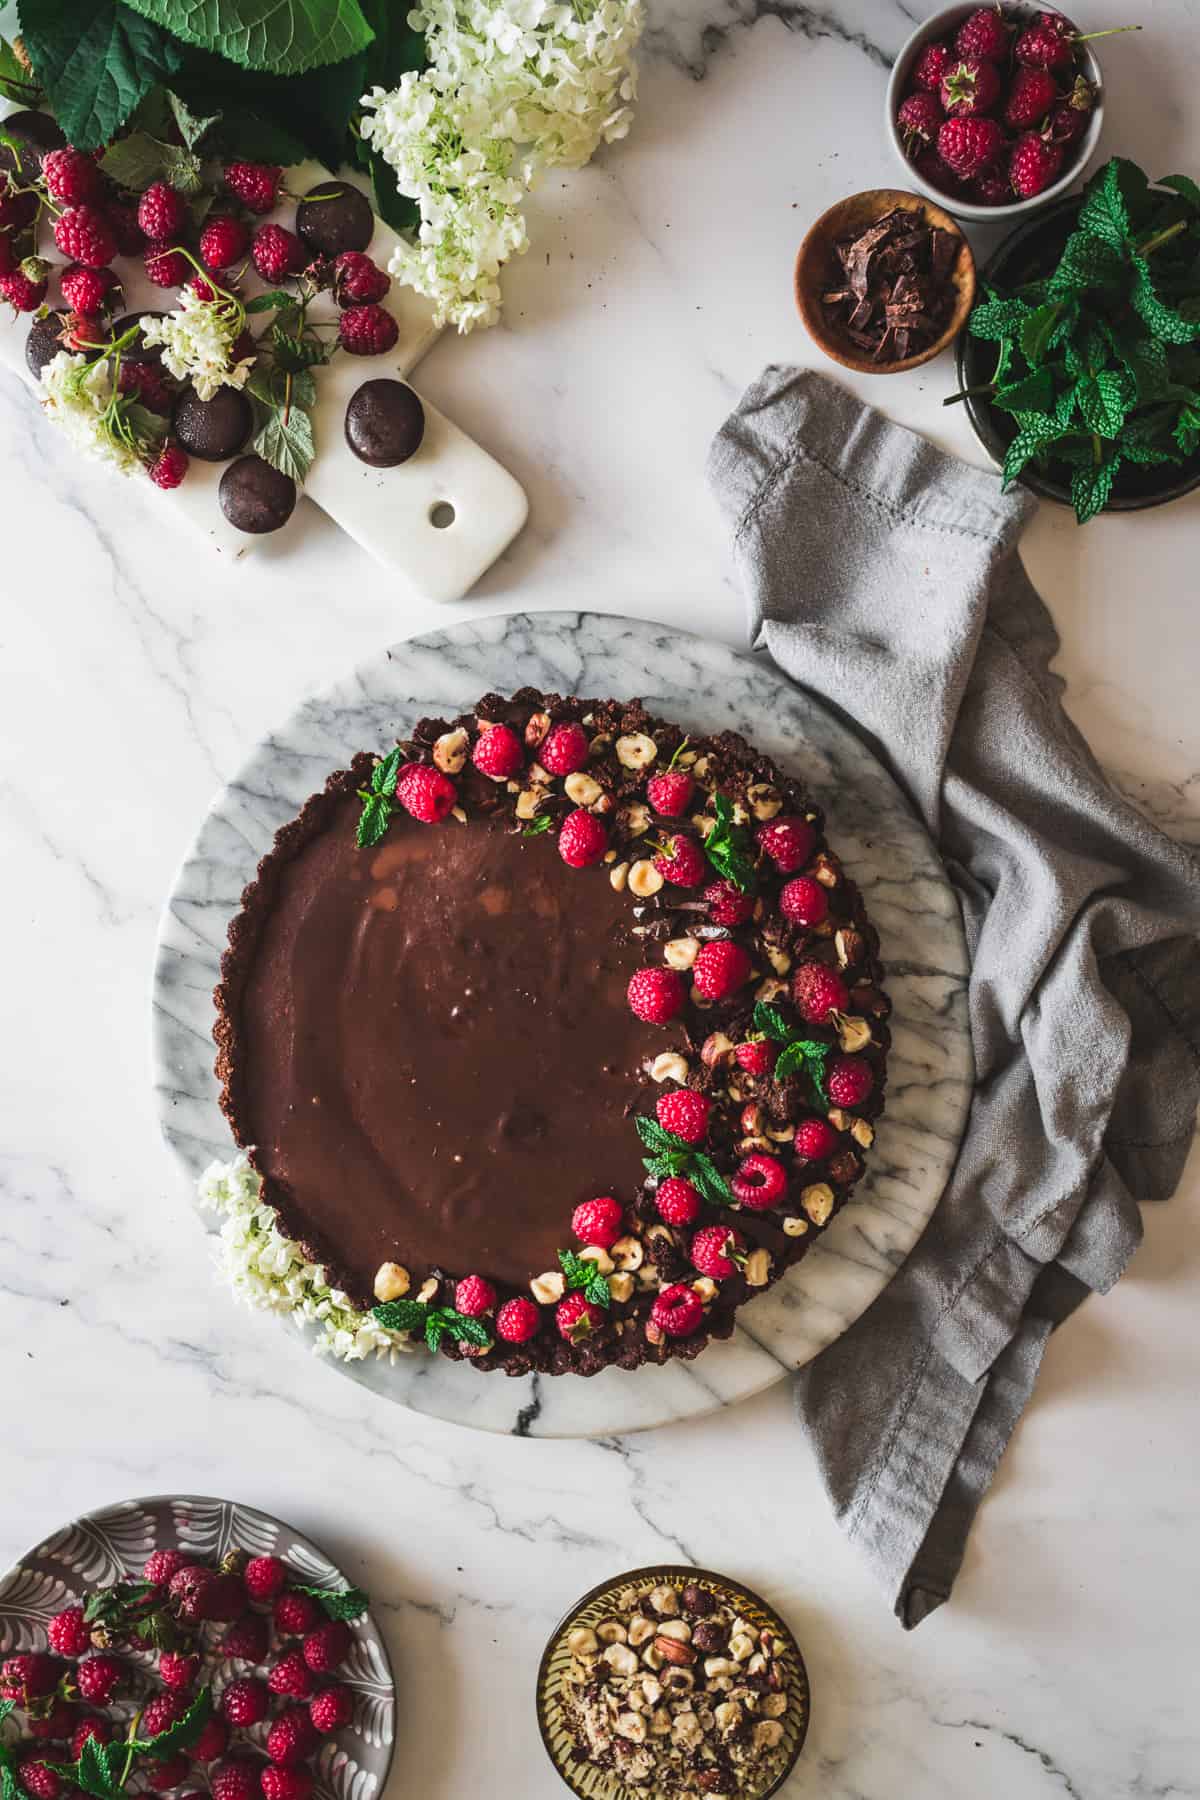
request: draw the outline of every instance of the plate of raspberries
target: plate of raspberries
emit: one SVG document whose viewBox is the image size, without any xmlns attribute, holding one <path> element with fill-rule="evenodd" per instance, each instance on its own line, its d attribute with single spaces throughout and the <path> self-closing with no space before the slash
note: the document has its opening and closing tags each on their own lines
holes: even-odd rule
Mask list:
<svg viewBox="0 0 1200 1800">
<path fill-rule="evenodd" d="M 0 1792 L 9 1800 L 120 1800 L 123 1793 L 169 1796 L 171 1800 L 371 1800 L 383 1790 L 393 1754 L 395 1695 L 387 1649 L 362 1591 L 350 1585 L 319 1548 L 289 1525 L 244 1504 L 197 1496 L 160 1496 L 121 1502 L 77 1518 L 23 1556 L 0 1580 Z"/>
</svg>

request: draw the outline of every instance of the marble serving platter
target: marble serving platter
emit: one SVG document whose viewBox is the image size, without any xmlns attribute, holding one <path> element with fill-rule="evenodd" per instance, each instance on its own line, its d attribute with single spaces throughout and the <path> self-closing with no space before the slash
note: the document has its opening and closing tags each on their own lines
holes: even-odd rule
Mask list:
<svg viewBox="0 0 1200 1800">
<path fill-rule="evenodd" d="M 317 401 L 312 414 L 318 454 L 301 491 L 419 596 L 436 600 L 459 600 L 523 528 L 528 512 L 527 496 L 513 475 L 425 399 L 426 432 L 417 454 L 399 468 L 371 469 L 352 454 L 343 437 L 346 404 L 358 387 L 369 379 L 406 376 L 440 335 L 429 301 L 394 282 L 385 303 L 400 327 L 396 347 L 384 357 L 364 358 L 340 354 L 317 374 Z M 265 543 L 286 543 L 287 529 L 263 539 L 234 530 L 221 512 L 216 491 L 227 463 L 209 464 L 193 458 L 182 487 L 159 496 L 159 502 L 201 534 L 217 552 L 236 561 Z M 32 317 L 0 307 L 0 363 L 19 375 L 34 395 L 38 390 L 24 352 Z M 174 304 L 174 291 L 155 287 L 140 275 L 138 258 L 121 258 L 119 264 L 126 292 L 122 311 L 162 310 Z M 286 171 L 288 193 L 301 196 L 332 177 L 312 161 Z M 384 268 L 397 242 L 396 234 L 378 217 L 368 253 Z M 309 309 L 313 320 L 335 320 L 338 310 L 330 295 L 320 295 Z M 270 217 L 291 228 L 294 224 L 295 201 L 289 198 Z M 241 284 L 247 295 L 264 290 L 251 268 Z M 48 230 L 38 249 L 61 265 Z M 342 178 L 368 190 L 359 175 L 347 170 Z M 251 319 L 252 328 L 262 330 L 262 319 Z"/>
<path fill-rule="evenodd" d="M 653 624 L 593 614 L 560 612 L 479 620 L 394 645 L 303 706 L 270 733 L 213 803 L 164 908 L 153 985 L 154 1080 L 162 1131 L 190 1187 L 210 1161 L 234 1154 L 213 1078 L 213 990 L 230 918 L 277 829 L 360 748 L 385 748 L 423 715 L 454 715 L 489 690 L 509 693 L 526 684 L 570 694 L 642 696 L 649 707 L 695 731 L 738 730 L 802 779 L 828 815 L 830 838 L 861 886 L 881 938 L 894 1012 L 887 1112 L 856 1195 L 799 1266 L 742 1310 L 732 1339 L 710 1345 L 694 1363 L 578 1377 L 513 1379 L 417 1352 L 396 1361 L 333 1365 L 379 1393 L 432 1416 L 493 1431 L 542 1436 L 605 1436 L 696 1416 L 755 1394 L 806 1362 L 847 1329 L 881 1291 L 921 1235 L 953 1165 L 969 1104 L 973 1070 L 966 1011 L 967 958 L 958 906 L 931 841 L 891 777 L 851 732 L 765 660 Z M 294 1354 L 296 1337 L 264 1322 L 263 1331 L 276 1329 L 278 1355 Z"/>
</svg>

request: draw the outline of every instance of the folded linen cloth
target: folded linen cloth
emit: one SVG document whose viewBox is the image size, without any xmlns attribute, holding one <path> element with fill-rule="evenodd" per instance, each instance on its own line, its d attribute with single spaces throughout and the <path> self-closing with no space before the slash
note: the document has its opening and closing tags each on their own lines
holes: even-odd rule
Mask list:
<svg viewBox="0 0 1200 1800">
<path fill-rule="evenodd" d="M 907 1628 L 948 1599 L 971 1522 L 1034 1383 L 1048 1335 L 1088 1294 L 1109 1289 L 1141 1240 L 1138 1201 L 1169 1197 L 1183 1171 L 1200 1090 L 1200 866 L 1115 793 L 1061 706 L 1062 682 L 1048 670 L 1059 640 L 1015 552 L 1033 501 L 1024 493 L 1002 496 L 997 478 L 950 458 L 816 374 L 773 366 L 746 393 L 711 448 L 709 478 L 731 527 L 755 644 L 856 728 L 898 778 L 932 834 L 961 900 L 971 961 L 968 1004 L 977 1082 L 957 1165 L 929 1227 L 901 1270 L 860 1321 L 797 1377 L 797 1403 L 839 1520 L 883 1580 Z"/>
</svg>

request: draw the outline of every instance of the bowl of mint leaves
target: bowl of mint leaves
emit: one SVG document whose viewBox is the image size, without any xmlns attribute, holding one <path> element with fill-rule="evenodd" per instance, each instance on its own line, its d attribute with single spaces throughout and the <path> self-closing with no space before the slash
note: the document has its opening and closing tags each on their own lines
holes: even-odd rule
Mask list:
<svg viewBox="0 0 1200 1800">
<path fill-rule="evenodd" d="M 980 275 L 982 294 L 958 346 L 959 391 L 945 402 L 963 401 L 980 440 L 1002 468 L 1003 484 L 1019 481 L 1040 496 L 1073 506 L 1080 524 L 1102 511 L 1131 510 L 1162 504 L 1200 487 L 1200 185 L 1187 176 L 1169 175 L 1152 184 L 1136 163 L 1113 157 L 1083 189 L 1020 227 L 1005 240 Z"/>
</svg>

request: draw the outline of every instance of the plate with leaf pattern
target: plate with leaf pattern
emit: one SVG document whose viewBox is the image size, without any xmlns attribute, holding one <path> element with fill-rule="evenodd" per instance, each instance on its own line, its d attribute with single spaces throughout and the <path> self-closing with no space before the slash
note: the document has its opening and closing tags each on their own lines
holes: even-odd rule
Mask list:
<svg viewBox="0 0 1200 1800">
<path fill-rule="evenodd" d="M 156 1550 L 178 1549 L 206 1564 L 218 1564 L 230 1552 L 281 1557 L 294 1572 L 296 1584 L 320 1595 L 340 1596 L 352 1585 L 318 1546 L 291 1525 L 246 1504 L 193 1495 L 164 1495 L 120 1501 L 90 1512 L 61 1527 L 25 1554 L 0 1578 L 0 1657 L 47 1647 L 47 1624 L 56 1613 L 83 1602 L 96 1589 L 139 1578 L 148 1557 Z M 395 1688 L 385 1640 L 368 1609 L 349 1621 L 354 1643 L 336 1678 L 354 1694 L 351 1723 L 324 1739 L 315 1764 L 314 1800 L 378 1800 L 384 1789 L 395 1749 Z M 157 1659 L 153 1648 L 122 1643 L 120 1652 L 151 1672 Z M 204 1788 L 196 1767 L 188 1778 L 188 1789 Z M 253 1743 L 265 1737 L 266 1723 L 247 1734 Z M 119 1702 L 109 1709 L 120 1717 Z M 231 1673 L 247 1673 L 244 1664 Z"/>
</svg>

